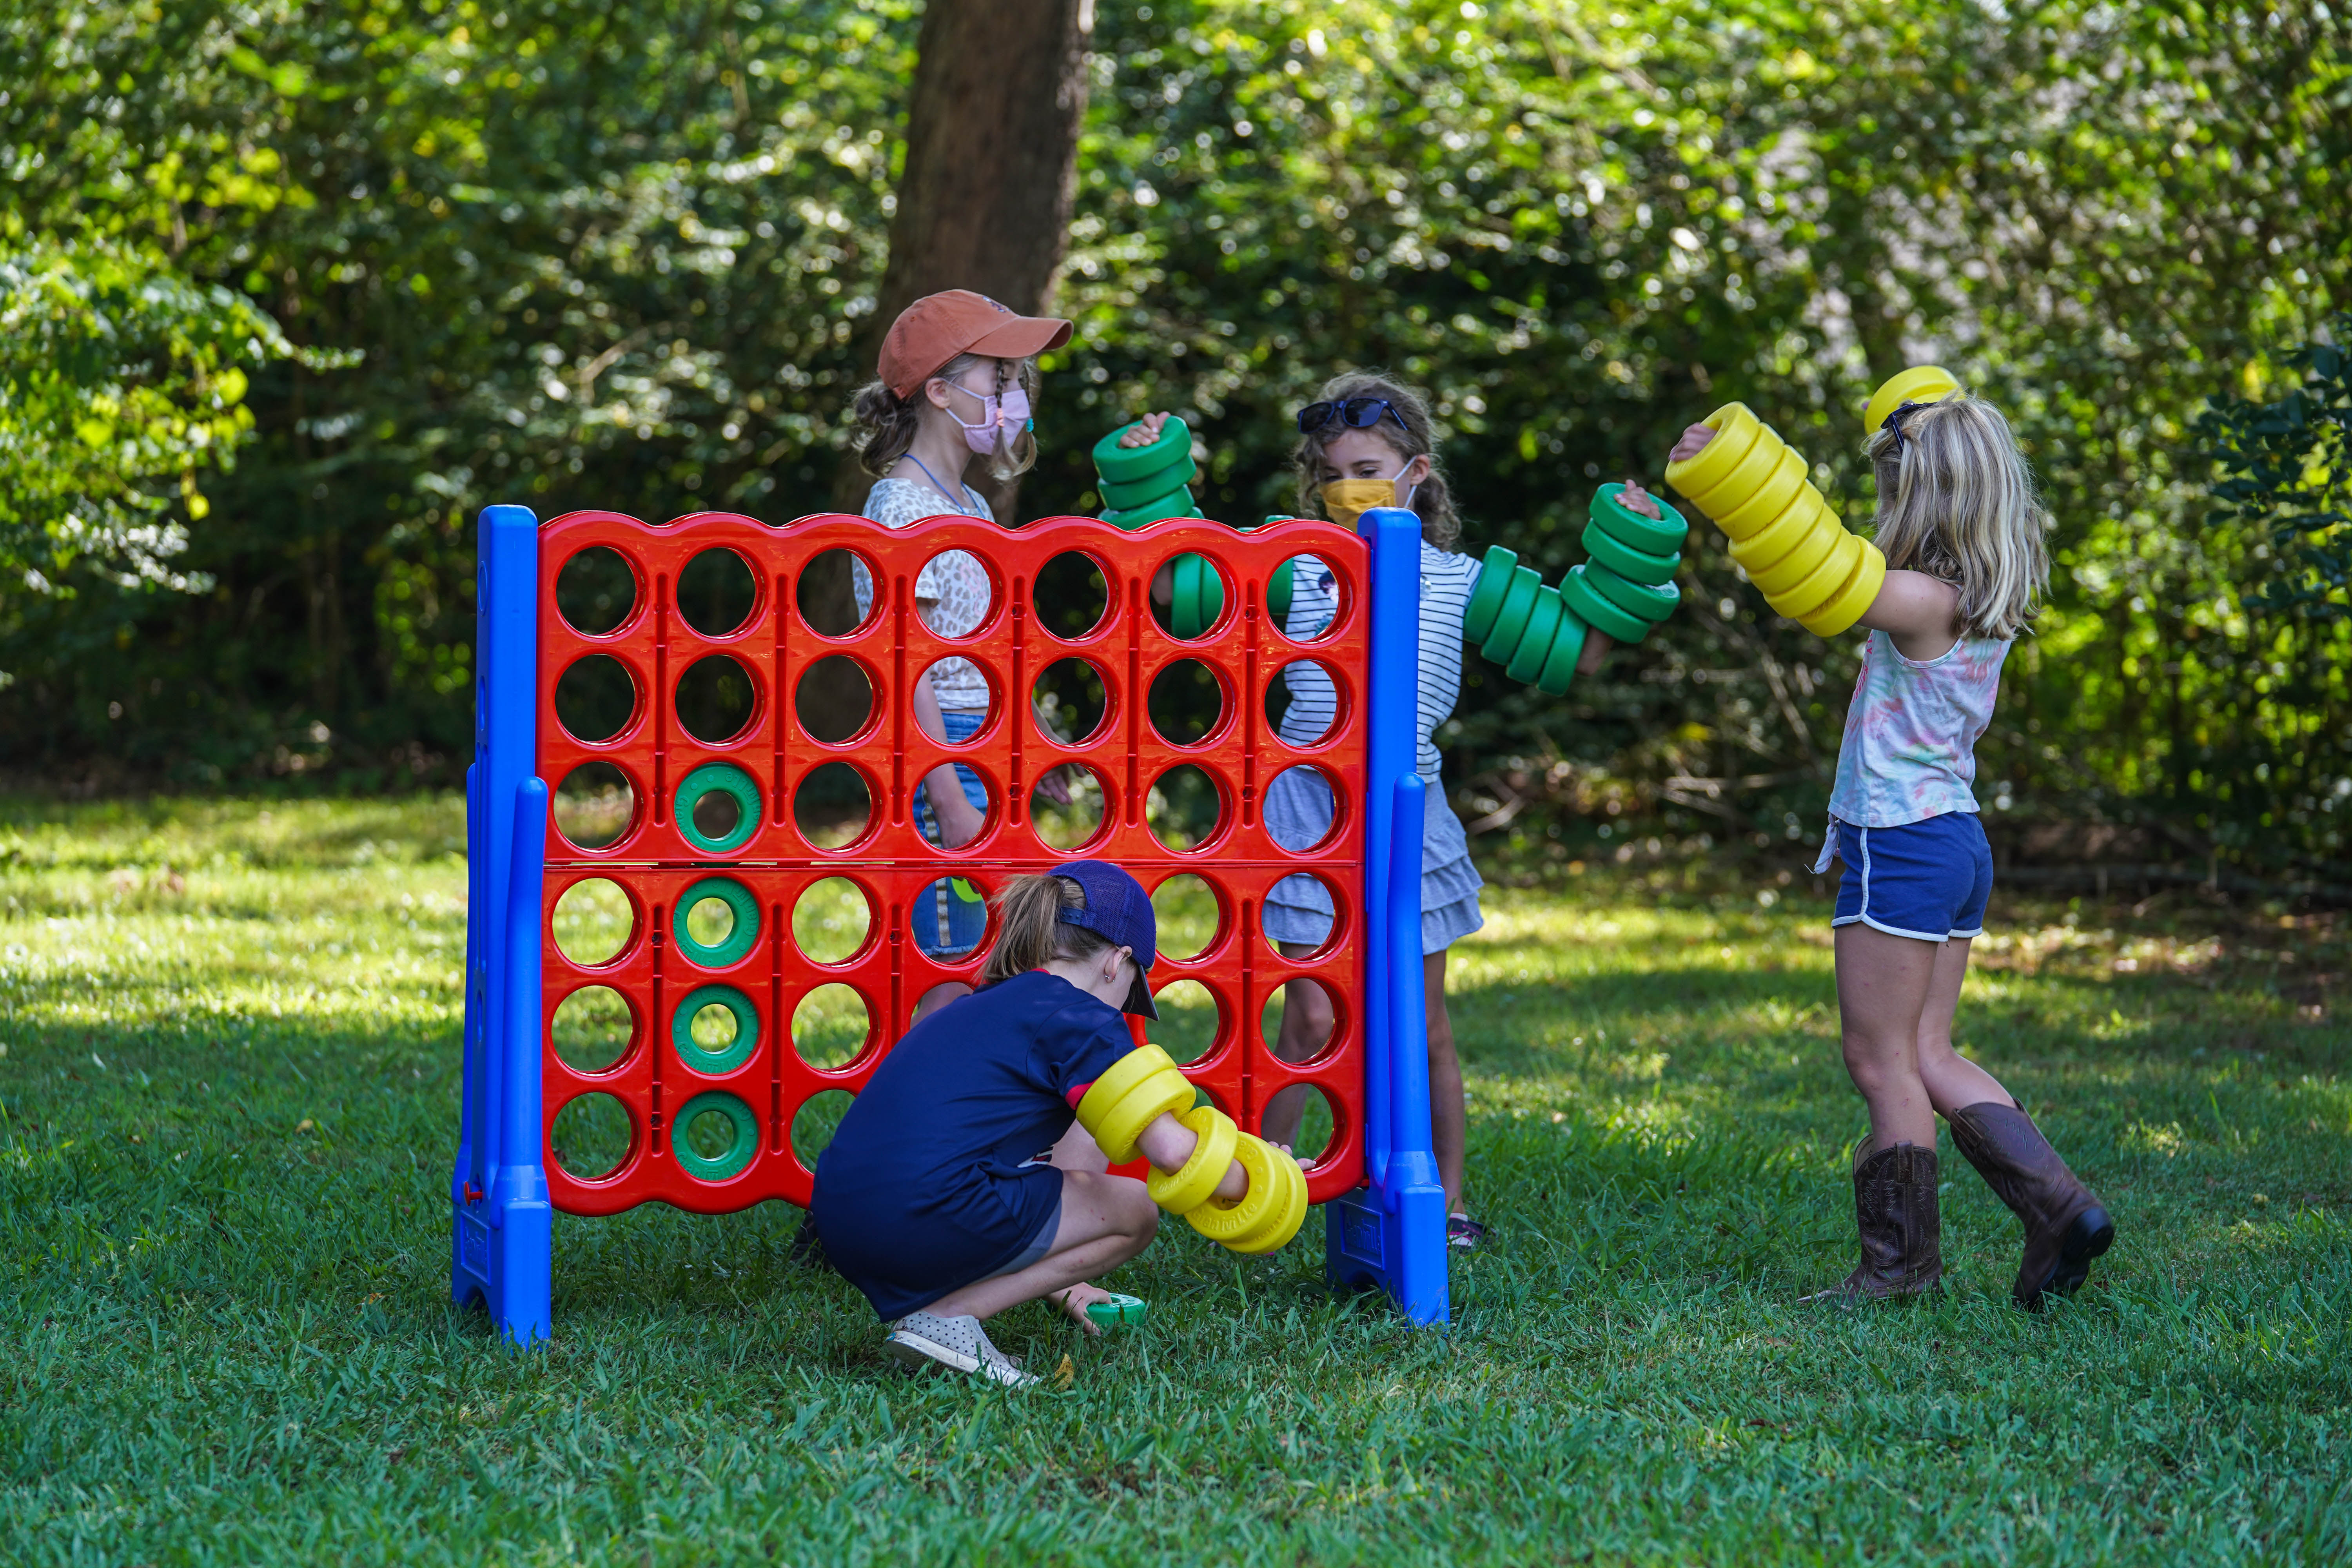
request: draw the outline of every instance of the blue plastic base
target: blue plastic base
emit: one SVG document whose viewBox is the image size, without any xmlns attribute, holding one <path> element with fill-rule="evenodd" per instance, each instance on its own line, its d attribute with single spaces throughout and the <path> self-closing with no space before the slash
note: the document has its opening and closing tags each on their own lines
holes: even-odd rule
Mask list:
<svg viewBox="0 0 2352 1568">
<path fill-rule="evenodd" d="M 492 1205 L 487 1200 L 455 1205 L 452 1299 L 462 1307 L 478 1299 L 488 1310 L 495 1334 L 526 1347 L 551 1337 L 551 1207 L 544 1201 L 520 1201 L 506 1206 L 503 1224 L 493 1223 Z"/>
<path fill-rule="evenodd" d="M 1433 1183 L 1406 1187 L 1392 1194 L 1396 1207 L 1391 1209 L 1381 1191 L 1366 1185 L 1327 1202 L 1327 1277 L 1334 1288 L 1384 1290 L 1412 1324 L 1443 1327 L 1450 1319 L 1444 1190 Z"/>
</svg>

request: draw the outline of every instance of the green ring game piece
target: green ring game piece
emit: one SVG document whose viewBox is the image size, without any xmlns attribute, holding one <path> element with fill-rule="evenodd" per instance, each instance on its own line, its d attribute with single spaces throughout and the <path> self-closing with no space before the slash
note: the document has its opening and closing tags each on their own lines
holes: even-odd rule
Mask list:
<svg viewBox="0 0 2352 1568">
<path fill-rule="evenodd" d="M 758 1047 L 759 1017 L 749 997 L 733 986 L 708 985 L 692 990 L 679 1002 L 673 1016 L 672 1040 L 679 1060 L 689 1068 L 709 1077 L 732 1071 L 749 1061 Z M 713 1005 L 723 1007 L 735 1020 L 735 1038 L 723 1047 L 706 1047 L 693 1038 L 692 1022 L 704 1008 Z"/>
<path fill-rule="evenodd" d="M 1564 599 L 1561 623 L 1537 682 L 1538 689 L 1550 696 L 1565 696 L 1574 682 L 1578 664 L 1587 638 L 1587 626 L 1567 606 Z"/>
<path fill-rule="evenodd" d="M 1494 618 L 1508 590 L 1517 558 L 1515 552 L 1500 546 L 1492 546 L 1486 552 L 1479 583 L 1465 607 L 1464 632 L 1469 641 L 1484 644 L 1491 631 Z"/>
<path fill-rule="evenodd" d="M 736 1175 L 748 1166 L 759 1151 L 760 1131 L 756 1118 L 748 1104 L 734 1095 L 719 1091 L 706 1091 L 688 1100 L 680 1109 L 672 1125 L 671 1152 L 680 1166 L 691 1176 L 704 1182 L 719 1182 Z M 728 1148 L 718 1156 L 705 1156 L 693 1149 L 687 1137 L 688 1129 L 699 1115 L 714 1111 L 725 1115 L 732 1125 L 734 1135 Z"/>
<path fill-rule="evenodd" d="M 1516 649 L 1541 584 L 1539 575 L 1529 567 L 1513 567 L 1508 588 L 1495 618 L 1494 628 L 1481 649 L 1486 660 L 1506 665 Z"/>
<path fill-rule="evenodd" d="M 689 846 L 705 854 L 724 855 L 742 847 L 758 831 L 761 804 L 757 784 L 747 772 L 730 763 L 710 763 L 690 771 L 680 783 L 674 795 L 673 813 L 677 831 Z M 705 835 L 693 824 L 694 812 L 703 796 L 720 792 L 738 802 L 740 820 L 726 835 L 715 838 Z"/>
<path fill-rule="evenodd" d="M 1147 474 L 1129 482 L 1097 479 L 1097 488 L 1107 509 L 1126 510 L 1149 501 L 1175 489 L 1187 486 L 1197 477 L 1198 469 L 1188 450 L 1179 461 L 1164 469 Z"/>
<path fill-rule="evenodd" d="M 1200 637 L 1206 628 L 1208 619 L 1203 611 L 1202 581 L 1206 564 L 1198 553 L 1187 552 L 1176 558 L 1171 566 L 1171 633 L 1180 639 L 1188 640 Z"/>
<path fill-rule="evenodd" d="M 1099 477 L 1113 483 L 1129 483 L 1164 468 L 1174 468 L 1180 456 L 1190 456 L 1192 436 L 1183 418 L 1172 416 L 1165 422 L 1157 439 L 1141 447 L 1121 447 L 1118 439 L 1138 422 L 1122 425 L 1099 440 L 1092 450 L 1093 464 Z"/>
<path fill-rule="evenodd" d="M 1106 1329 L 1119 1327 L 1139 1327 L 1145 1322 L 1147 1305 L 1141 1299 L 1119 1293 L 1111 1293 L 1108 1300 L 1089 1303 L 1087 1309 L 1087 1318 L 1097 1326 Z"/>
<path fill-rule="evenodd" d="M 1099 514 L 1101 520 L 1126 530 L 1132 531 L 1168 518 L 1201 517 L 1190 490 L 1181 487 L 1148 504 L 1125 510 L 1106 510 Z"/>
<path fill-rule="evenodd" d="M 1653 624 L 1665 620 L 1680 604 L 1679 590 L 1671 583 L 1653 585 L 1633 583 L 1603 566 L 1592 569 L 1589 577 L 1593 586 L 1621 608 Z"/>
<path fill-rule="evenodd" d="M 1661 555 L 1637 550 L 1612 536 L 1597 524 L 1588 524 L 1580 539 L 1593 562 L 1606 566 L 1630 581 L 1645 584 L 1659 584 L 1671 581 L 1679 566 L 1679 554 Z"/>
<path fill-rule="evenodd" d="M 1287 618 L 1294 594 L 1296 567 L 1295 559 L 1280 563 L 1266 584 L 1265 601 L 1268 614 L 1278 629 L 1286 629 Z"/>
<path fill-rule="evenodd" d="M 759 936 L 760 912 L 756 900 L 743 885 L 728 878 L 709 878 L 689 886 L 674 909 L 673 926 L 676 946 L 689 961 L 706 969 L 722 969 L 740 961 L 753 950 Z M 725 941 L 716 945 L 705 944 L 690 935 L 688 927 L 688 915 L 702 900 L 715 898 L 726 904 L 734 915 L 734 923 Z"/>
<path fill-rule="evenodd" d="M 1540 587 L 1525 631 L 1505 670 L 1512 680 L 1532 684 L 1540 674 L 1564 613 L 1558 591 L 1548 584 Z"/>
<path fill-rule="evenodd" d="M 1650 626 L 1601 595 L 1587 579 L 1584 564 L 1572 568 L 1559 587 L 1563 600 L 1589 626 L 1599 630 L 1615 641 L 1631 645 L 1639 643 L 1646 635 Z"/>
<path fill-rule="evenodd" d="M 1679 512 L 1660 497 L 1650 498 L 1659 506 L 1662 516 L 1655 520 L 1632 510 L 1620 500 L 1624 485 L 1614 483 L 1602 486 L 1593 495 L 1588 512 L 1591 522 L 1632 549 L 1653 554 L 1673 554 L 1680 551 L 1687 532 L 1687 523 Z"/>
</svg>

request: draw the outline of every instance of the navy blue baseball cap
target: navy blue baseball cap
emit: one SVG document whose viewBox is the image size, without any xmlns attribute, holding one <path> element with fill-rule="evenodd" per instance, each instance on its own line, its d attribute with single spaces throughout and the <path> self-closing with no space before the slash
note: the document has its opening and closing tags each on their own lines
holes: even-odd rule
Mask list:
<svg viewBox="0 0 2352 1568">
<path fill-rule="evenodd" d="M 1076 882 L 1085 896 L 1084 908 L 1061 908 L 1056 921 L 1093 931 L 1113 944 L 1129 948 L 1139 970 L 1122 1011 L 1157 1021 L 1159 1016 L 1149 984 L 1149 973 L 1156 961 L 1156 912 L 1142 886 L 1126 870 L 1098 859 L 1083 859 L 1054 867 L 1051 874 Z"/>
</svg>

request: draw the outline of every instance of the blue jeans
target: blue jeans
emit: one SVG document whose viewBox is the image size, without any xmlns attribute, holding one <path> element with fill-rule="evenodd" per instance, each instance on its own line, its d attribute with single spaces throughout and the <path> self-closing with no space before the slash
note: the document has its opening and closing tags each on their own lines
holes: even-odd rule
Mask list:
<svg viewBox="0 0 2352 1568">
<path fill-rule="evenodd" d="M 915 900 L 911 915 L 912 931 L 919 952 L 937 959 L 967 955 L 979 946 L 986 929 L 986 905 L 979 890 L 964 879 L 944 879 L 923 889 Z M 919 830 L 934 845 L 943 842 L 939 822 L 930 806 L 926 784 L 919 784 L 912 796 L 912 807 Z M 981 729 L 986 714 L 955 710 L 941 710 L 946 737 L 951 742 L 965 741 Z M 985 790 L 976 773 L 960 763 L 954 765 L 967 802 L 983 814 L 988 805 Z"/>
</svg>

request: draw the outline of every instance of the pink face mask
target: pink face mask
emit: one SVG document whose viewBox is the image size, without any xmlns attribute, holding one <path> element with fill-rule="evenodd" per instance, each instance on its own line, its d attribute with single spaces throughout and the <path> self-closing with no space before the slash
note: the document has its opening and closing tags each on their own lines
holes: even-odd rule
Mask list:
<svg viewBox="0 0 2352 1568">
<path fill-rule="evenodd" d="M 947 410 L 962 429 L 968 447 L 978 455 L 987 456 L 998 450 L 998 432 L 1003 428 L 1007 441 L 1030 426 L 1033 413 L 1026 390 L 1015 384 L 999 395 L 982 396 L 960 386 L 954 389 L 980 398 L 982 415 L 978 423 L 966 423 L 956 415 L 951 403 Z"/>
</svg>

